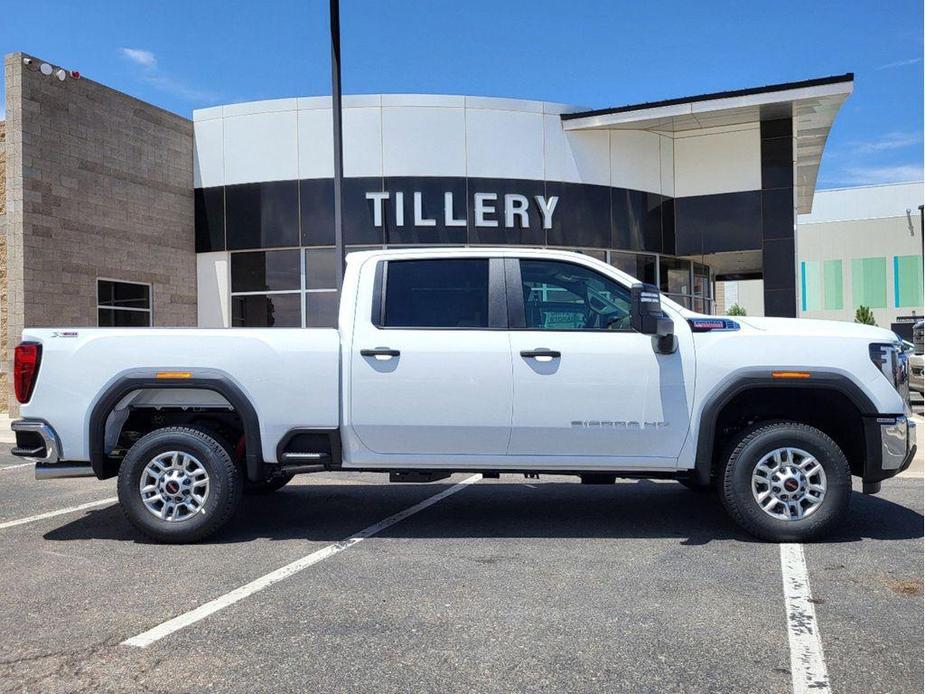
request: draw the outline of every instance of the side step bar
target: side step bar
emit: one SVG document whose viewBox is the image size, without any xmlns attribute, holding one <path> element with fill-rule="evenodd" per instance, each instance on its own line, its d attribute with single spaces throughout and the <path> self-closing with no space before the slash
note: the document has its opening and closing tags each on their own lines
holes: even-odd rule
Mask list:
<svg viewBox="0 0 925 694">
<path fill-rule="evenodd" d="M 63 478 L 94 477 L 95 475 L 89 462 L 84 463 L 80 462 L 49 463 L 37 462 L 35 466 L 35 480 L 41 480 L 58 479 Z"/>
<path fill-rule="evenodd" d="M 326 463 L 330 461 L 330 457 L 328 453 L 312 452 L 288 452 L 282 454 L 280 462 L 282 471 L 292 474 L 297 474 L 319 472 L 325 471 L 327 467 Z"/>
</svg>

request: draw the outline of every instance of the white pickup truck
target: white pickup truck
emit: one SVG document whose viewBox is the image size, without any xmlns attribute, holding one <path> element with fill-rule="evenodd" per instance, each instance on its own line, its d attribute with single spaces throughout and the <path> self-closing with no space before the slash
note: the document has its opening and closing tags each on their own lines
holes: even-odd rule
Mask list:
<svg viewBox="0 0 925 694">
<path fill-rule="evenodd" d="M 833 530 L 848 509 L 852 474 L 861 478 L 867 494 L 909 465 L 915 451 L 905 358 L 893 332 L 868 326 L 807 320 L 714 317 L 692 313 L 611 266 L 582 254 L 551 250 L 475 248 L 367 251 L 348 255 L 337 329 L 26 329 L 15 353 L 15 392 L 22 405 L 14 454 L 36 461 L 36 478 L 118 475 L 118 495 L 128 520 L 149 537 L 168 542 L 194 542 L 219 529 L 235 511 L 242 493 L 278 490 L 297 473 L 340 470 L 388 472 L 395 483 L 442 480 L 454 472 L 572 474 L 586 483 L 613 483 L 617 477 L 674 479 L 692 489 L 716 489 L 732 517 L 754 536 L 774 541 L 801 541 Z"/>
</svg>

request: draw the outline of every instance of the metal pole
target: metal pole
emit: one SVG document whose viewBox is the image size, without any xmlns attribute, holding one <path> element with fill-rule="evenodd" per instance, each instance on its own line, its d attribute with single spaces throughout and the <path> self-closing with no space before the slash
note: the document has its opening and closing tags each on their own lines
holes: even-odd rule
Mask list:
<svg viewBox="0 0 925 694">
<path fill-rule="evenodd" d="M 332 69 L 332 105 L 334 160 L 334 231 L 336 255 L 336 285 L 339 291 L 343 282 L 344 262 L 343 217 L 343 154 L 342 131 L 341 77 L 340 62 L 340 33 L 339 0 L 329 0 L 330 14 L 331 57 Z"/>
</svg>

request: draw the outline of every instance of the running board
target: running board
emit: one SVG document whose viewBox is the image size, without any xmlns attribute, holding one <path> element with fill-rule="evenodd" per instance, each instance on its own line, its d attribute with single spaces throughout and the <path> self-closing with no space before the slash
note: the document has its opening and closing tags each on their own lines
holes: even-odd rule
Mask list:
<svg viewBox="0 0 925 694">
<path fill-rule="evenodd" d="M 297 474 L 319 472 L 325 471 L 327 467 L 326 463 L 330 461 L 330 457 L 328 453 L 312 452 L 287 452 L 282 454 L 281 459 L 281 471 L 291 474 Z"/>
<path fill-rule="evenodd" d="M 35 480 L 42 480 L 57 479 L 64 478 L 91 477 L 95 476 L 90 463 L 71 462 L 54 464 L 39 462 L 35 464 Z"/>
</svg>

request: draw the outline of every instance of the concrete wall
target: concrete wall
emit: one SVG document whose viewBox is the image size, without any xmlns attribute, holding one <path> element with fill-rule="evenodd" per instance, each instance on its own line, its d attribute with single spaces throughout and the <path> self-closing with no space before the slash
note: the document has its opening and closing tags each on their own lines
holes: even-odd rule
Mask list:
<svg viewBox="0 0 925 694">
<path fill-rule="evenodd" d="M 193 326 L 197 322 L 191 121 L 84 78 L 45 76 L 39 69 L 41 59 L 33 58 L 31 65 L 24 65 L 25 54 L 15 53 L 5 56 L 7 138 L 8 334 L 11 345 L 18 341 L 22 327 L 97 326 L 97 277 L 149 283 L 153 286 L 153 323 L 157 326 Z"/>
</svg>

